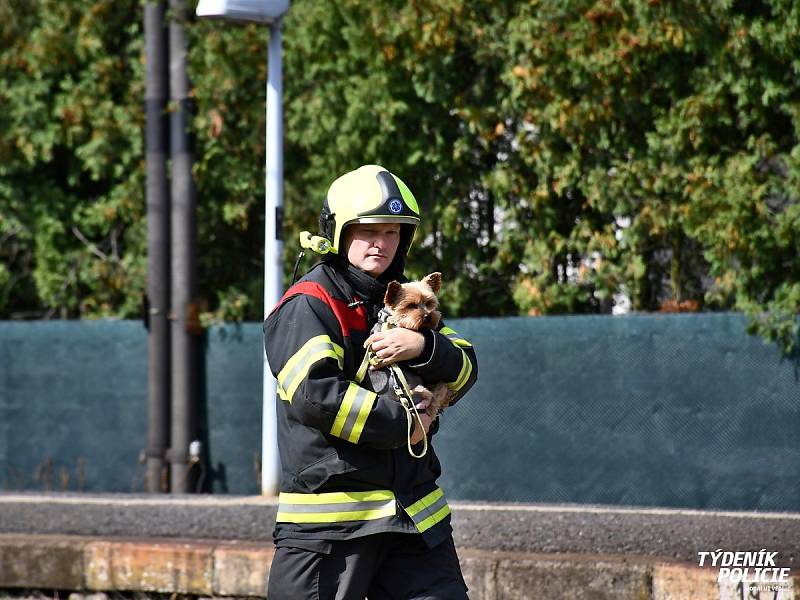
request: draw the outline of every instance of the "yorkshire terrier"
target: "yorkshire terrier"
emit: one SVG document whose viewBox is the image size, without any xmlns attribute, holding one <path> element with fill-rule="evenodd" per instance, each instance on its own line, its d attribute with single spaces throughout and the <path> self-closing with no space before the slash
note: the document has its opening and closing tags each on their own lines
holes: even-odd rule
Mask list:
<svg viewBox="0 0 800 600">
<path fill-rule="evenodd" d="M 384 300 L 385 311 L 389 316 L 390 322 L 396 326 L 418 331 L 422 329 L 436 329 L 441 319 L 437 295 L 441 286 L 441 273 L 435 272 L 426 276 L 420 281 L 401 284 L 396 281 L 389 282 Z M 402 369 L 407 380 L 417 409 L 426 411 L 433 418 L 447 407 L 451 399 L 451 394 L 445 383 L 439 382 L 431 390 L 424 386 L 420 377 L 410 369 Z M 371 370 L 369 375 L 376 392 L 387 391 L 390 377 L 387 369 Z M 372 332 L 380 329 L 382 323 L 378 323 Z"/>
</svg>

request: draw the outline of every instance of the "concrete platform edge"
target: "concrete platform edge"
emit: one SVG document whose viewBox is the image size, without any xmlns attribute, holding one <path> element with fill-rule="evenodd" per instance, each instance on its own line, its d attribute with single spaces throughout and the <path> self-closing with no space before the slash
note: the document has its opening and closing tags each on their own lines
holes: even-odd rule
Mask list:
<svg viewBox="0 0 800 600">
<path fill-rule="evenodd" d="M 238 597 L 265 598 L 266 579 L 273 555 L 273 545 L 268 543 L 170 538 L 104 538 L 70 535 L 0 534 L 0 589 L 32 589 L 72 591 L 82 594 L 120 592 L 165 593 L 209 597 Z M 495 600 L 539 598 L 662 600 L 731 600 L 749 596 L 732 586 L 717 583 L 718 570 L 666 559 L 617 555 L 555 554 L 459 548 L 461 564 L 473 600 Z M 789 584 L 774 597 L 780 600 L 800 599 L 800 578 L 791 577 Z"/>
</svg>

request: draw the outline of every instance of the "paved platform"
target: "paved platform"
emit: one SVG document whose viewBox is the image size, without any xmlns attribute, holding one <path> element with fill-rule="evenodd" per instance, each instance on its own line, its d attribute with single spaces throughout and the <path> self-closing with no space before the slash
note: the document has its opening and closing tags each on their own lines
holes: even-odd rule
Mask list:
<svg viewBox="0 0 800 600">
<path fill-rule="evenodd" d="M 589 506 L 502 505 L 453 502 L 453 529 L 472 600 L 543 598 L 690 600 L 747 598 L 749 591 L 718 583 L 719 568 L 697 568 L 698 552 L 776 551 L 776 564 L 789 569 L 793 579 L 775 595 L 761 595 L 772 600 L 800 599 L 800 529 L 800 514 L 689 511 Z M 189 594 L 201 596 L 261 597 L 272 554 L 271 533 L 277 502 L 263 497 L 42 494 L 0 494 L 0 589 L 53 589 L 89 592 L 133 591 Z"/>
</svg>

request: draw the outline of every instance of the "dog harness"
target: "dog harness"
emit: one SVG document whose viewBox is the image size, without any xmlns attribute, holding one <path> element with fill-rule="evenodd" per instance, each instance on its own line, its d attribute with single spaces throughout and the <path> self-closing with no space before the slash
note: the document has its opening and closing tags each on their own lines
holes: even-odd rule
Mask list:
<svg viewBox="0 0 800 600">
<path fill-rule="evenodd" d="M 407 421 L 407 449 L 412 458 L 421 459 L 427 454 L 428 446 L 427 435 L 423 435 L 423 448 L 420 454 L 414 452 L 411 441 L 415 416 L 420 427 L 424 430 L 419 413 L 413 401 L 413 396 L 406 378 L 398 364 L 393 363 L 387 366 L 393 381 L 393 389 L 406 413 Z M 356 375 L 356 381 L 360 383 L 365 378 L 370 365 L 377 366 L 381 362 L 373 350 L 371 343 L 365 353 L 361 364 Z M 378 314 L 379 331 L 386 331 L 397 327 L 392 313 L 383 307 Z"/>
</svg>

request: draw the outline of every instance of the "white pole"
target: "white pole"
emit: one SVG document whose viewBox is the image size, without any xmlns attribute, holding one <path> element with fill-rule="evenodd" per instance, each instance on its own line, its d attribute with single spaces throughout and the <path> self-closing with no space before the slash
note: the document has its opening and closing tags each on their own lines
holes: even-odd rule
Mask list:
<svg viewBox="0 0 800 600">
<path fill-rule="evenodd" d="M 264 268 L 264 314 L 265 318 L 282 294 L 282 250 L 283 244 L 281 231 L 283 198 L 283 141 L 281 20 L 277 19 L 270 27 L 268 54 L 268 66 L 266 112 L 265 251 Z M 264 354 L 263 377 L 262 454 L 261 495 L 277 496 L 280 483 L 280 461 L 278 452 L 276 418 L 276 382 L 272 374 Z"/>
</svg>

